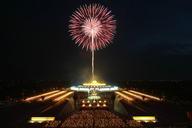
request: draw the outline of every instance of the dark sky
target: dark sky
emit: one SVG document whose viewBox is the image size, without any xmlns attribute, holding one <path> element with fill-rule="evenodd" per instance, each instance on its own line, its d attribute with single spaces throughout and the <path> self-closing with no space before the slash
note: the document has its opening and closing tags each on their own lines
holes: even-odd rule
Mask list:
<svg viewBox="0 0 192 128">
<path fill-rule="evenodd" d="M 14 1 L 6 1 L 1 4 L 1 33 L 2 37 L 0 49 L 0 79 L 4 79 L 37 80 L 71 80 L 75 81 L 88 79 L 91 73 L 91 54 L 76 46 L 69 35 L 68 28 L 70 16 L 80 5 L 91 3 L 99 3 L 109 8 L 115 16 L 117 23 L 117 32 L 112 45 L 96 53 L 96 74 L 98 78 L 106 81 L 127 80 L 180 80 L 191 79 L 192 73 L 192 2 L 189 0 L 134 0 L 59 0 L 18 0 Z"/>
</svg>

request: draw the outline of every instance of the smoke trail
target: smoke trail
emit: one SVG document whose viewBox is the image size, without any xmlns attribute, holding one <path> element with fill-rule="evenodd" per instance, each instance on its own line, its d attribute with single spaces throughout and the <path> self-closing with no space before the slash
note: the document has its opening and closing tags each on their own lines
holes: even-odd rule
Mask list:
<svg viewBox="0 0 192 128">
<path fill-rule="evenodd" d="M 94 80 L 94 38 L 95 37 L 91 36 L 92 40 L 91 42 L 91 46 L 92 48 L 91 47 L 92 60 L 92 80 Z"/>
</svg>

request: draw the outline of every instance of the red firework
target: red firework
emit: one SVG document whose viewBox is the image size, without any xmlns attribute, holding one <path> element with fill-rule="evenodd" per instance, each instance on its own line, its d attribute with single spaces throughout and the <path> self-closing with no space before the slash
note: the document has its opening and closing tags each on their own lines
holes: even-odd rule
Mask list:
<svg viewBox="0 0 192 128">
<path fill-rule="evenodd" d="M 89 5 L 85 5 L 77 9 L 73 14 L 70 21 L 69 29 L 70 35 L 71 35 L 73 40 L 75 40 L 76 44 L 83 47 L 84 49 L 93 51 L 101 49 L 105 47 L 109 44 L 110 44 L 114 36 L 116 27 L 116 21 L 113 19 L 114 17 L 108 9 L 101 5 L 97 4 L 93 4 Z"/>
</svg>

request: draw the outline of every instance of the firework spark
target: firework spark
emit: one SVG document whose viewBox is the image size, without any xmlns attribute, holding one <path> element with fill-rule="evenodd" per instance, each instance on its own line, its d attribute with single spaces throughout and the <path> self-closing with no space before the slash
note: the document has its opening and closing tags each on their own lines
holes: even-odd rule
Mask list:
<svg viewBox="0 0 192 128">
<path fill-rule="evenodd" d="M 115 31 L 116 27 L 116 22 L 114 19 L 114 17 L 108 9 L 101 5 L 97 4 L 93 4 L 89 5 L 85 5 L 77 9 L 73 14 L 70 21 L 69 29 L 70 34 L 75 42 L 80 46 L 81 46 L 87 50 L 89 50 L 93 51 L 101 49 L 105 47 L 109 44 L 110 44 L 114 36 Z"/>
<path fill-rule="evenodd" d="M 97 4 L 92 4 L 90 5 L 85 5 L 77 9 L 73 14 L 70 21 L 69 30 L 73 39 L 79 46 L 81 46 L 87 50 L 90 50 L 92 54 L 92 80 L 94 80 L 94 51 L 97 50 L 101 49 L 105 47 L 109 44 L 110 44 L 114 36 L 115 31 L 116 27 L 116 21 L 112 18 L 114 17 L 108 9 L 101 5 Z"/>
</svg>

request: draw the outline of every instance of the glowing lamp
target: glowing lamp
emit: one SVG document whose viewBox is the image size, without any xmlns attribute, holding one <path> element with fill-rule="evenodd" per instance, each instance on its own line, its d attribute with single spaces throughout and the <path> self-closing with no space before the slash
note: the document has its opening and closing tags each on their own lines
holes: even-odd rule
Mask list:
<svg viewBox="0 0 192 128">
<path fill-rule="evenodd" d="M 103 107 L 106 107 L 106 104 L 103 104 Z"/>
<path fill-rule="evenodd" d="M 138 122 L 147 122 L 145 123 L 150 122 L 154 122 L 155 124 L 156 120 L 155 116 L 133 116 L 133 120 L 137 121 Z"/>
<path fill-rule="evenodd" d="M 55 117 L 31 117 L 31 120 L 28 122 L 33 123 L 37 123 L 35 122 L 39 123 L 51 121 L 54 121 L 55 119 Z"/>
</svg>

